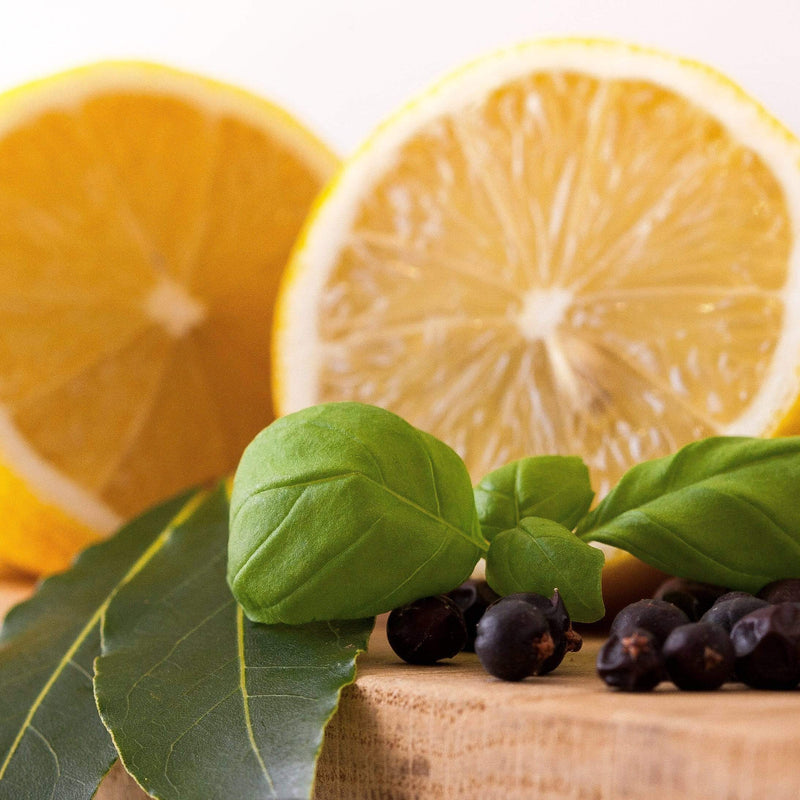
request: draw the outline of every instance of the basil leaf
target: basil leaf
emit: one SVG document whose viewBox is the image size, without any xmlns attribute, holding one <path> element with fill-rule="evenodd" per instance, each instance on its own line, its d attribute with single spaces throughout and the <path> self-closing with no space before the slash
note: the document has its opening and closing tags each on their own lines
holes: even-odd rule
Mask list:
<svg viewBox="0 0 800 800">
<path fill-rule="evenodd" d="M 246 620 L 230 593 L 225 576 L 229 508 L 224 490 L 217 490 L 181 522 L 109 604 L 103 624 L 103 654 L 96 662 L 95 691 L 100 712 L 114 739 L 125 767 L 146 791 L 161 799 L 297 798 L 310 796 L 324 728 L 336 709 L 341 688 L 354 680 L 356 655 L 365 649 L 374 619 L 321 623 L 296 627 L 259 625 Z"/>
<path fill-rule="evenodd" d="M 514 461 L 486 475 L 475 488 L 474 495 L 482 531 L 485 538 L 490 540 L 499 533 L 514 527 L 525 517 L 539 517 L 552 520 L 572 529 L 590 508 L 594 495 L 590 482 L 588 469 L 580 458 L 572 456 L 536 456 Z"/>
<path fill-rule="evenodd" d="M 525 517 L 513 528 L 499 533 L 492 539 L 486 558 L 486 580 L 498 594 L 505 595 L 520 592 L 535 592 L 549 597 L 557 588 L 572 619 L 579 622 L 592 622 L 602 618 L 604 611 L 601 588 L 601 576 L 604 560 L 602 552 L 581 540 L 571 531 L 559 523 L 543 518 Z"/>
<path fill-rule="evenodd" d="M 268 623 L 303 623 L 316 620 L 357 618 L 379 614 L 422 596 L 446 592 L 466 579 L 486 548 L 476 514 L 470 478 L 463 462 L 451 448 L 384 409 L 356 403 L 334 403 L 317 406 L 283 417 L 261 432 L 244 452 L 235 477 L 232 497 L 228 579 L 233 593 L 251 619 Z"/>
<path fill-rule="evenodd" d="M 797 497 L 800 484 L 800 437 L 761 439 L 738 437 L 715 437 L 689 444 L 671 456 L 645 462 L 629 470 L 612 491 L 578 526 L 577 533 L 585 540 L 605 543 L 625 550 L 669 574 L 753 592 L 772 580 L 800 574 L 800 504 Z"/>
<path fill-rule="evenodd" d="M 117 757 L 115 748 L 97 713 L 92 688 L 93 661 L 100 651 L 100 620 L 109 600 L 132 568 L 183 505 L 188 495 L 183 495 L 156 507 L 122 528 L 114 537 L 83 552 L 70 570 L 42 581 L 33 597 L 12 609 L 6 618 L 0 636 L 0 798 L 40 800 L 49 797 L 74 800 L 93 797 L 99 783 Z"/>
</svg>

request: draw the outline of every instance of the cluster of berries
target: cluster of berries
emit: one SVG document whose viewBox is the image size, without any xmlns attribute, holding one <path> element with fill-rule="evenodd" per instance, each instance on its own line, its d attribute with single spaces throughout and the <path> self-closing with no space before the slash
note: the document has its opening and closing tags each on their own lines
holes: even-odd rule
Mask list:
<svg viewBox="0 0 800 800">
<path fill-rule="evenodd" d="M 622 609 L 612 622 L 609 637 L 597 655 L 597 672 L 608 685 L 626 691 L 648 691 L 667 679 L 683 690 L 711 690 L 733 680 L 758 689 L 792 689 L 800 684 L 800 579 L 787 579 L 770 583 L 756 595 L 674 578 L 663 583 L 653 598 L 635 602 Z"/>
<path fill-rule="evenodd" d="M 485 581 L 470 579 L 449 594 L 422 598 L 392 611 L 387 621 L 387 639 L 398 657 L 412 664 L 432 664 L 441 659 L 452 657 L 463 650 L 475 652 L 483 667 L 489 674 L 507 681 L 517 681 L 529 676 L 549 673 L 560 664 L 566 653 L 580 650 L 582 637 L 573 629 L 570 618 L 557 590 L 550 599 L 537 593 L 519 593 L 501 597 L 494 593 Z"/>
</svg>

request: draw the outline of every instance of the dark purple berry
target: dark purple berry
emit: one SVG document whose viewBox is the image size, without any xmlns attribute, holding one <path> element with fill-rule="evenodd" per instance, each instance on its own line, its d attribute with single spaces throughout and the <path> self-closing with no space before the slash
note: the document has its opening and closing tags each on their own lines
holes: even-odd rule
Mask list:
<svg viewBox="0 0 800 800">
<path fill-rule="evenodd" d="M 554 652 L 542 665 L 537 674 L 546 674 L 558 667 L 567 652 L 578 652 L 582 646 L 582 636 L 573 629 L 569 615 L 560 594 L 556 588 L 551 599 L 537 593 L 518 593 L 508 596 L 522 599 L 531 604 L 544 614 L 550 625 L 550 630 L 555 646 Z"/>
<path fill-rule="evenodd" d="M 760 608 L 768 606 L 768 602 L 752 595 L 745 594 L 739 597 L 737 593 L 729 593 L 723 597 L 729 597 L 729 599 L 721 599 L 705 613 L 701 619 L 702 622 L 720 626 L 729 634 L 734 625 L 744 616 Z"/>
<path fill-rule="evenodd" d="M 676 577 L 666 580 L 659 586 L 653 596 L 654 599 L 660 599 L 674 604 L 686 613 L 690 621 L 697 621 L 712 606 L 719 596 L 726 592 L 726 588 L 710 584 Z"/>
<path fill-rule="evenodd" d="M 554 654 L 555 646 L 550 630 L 550 624 L 545 615 L 530 603 L 513 595 L 501 599 L 489 607 L 478 624 L 475 651 L 483 667 L 489 674 L 507 681 L 519 681 L 531 675 L 539 674 L 543 664 Z"/>
<path fill-rule="evenodd" d="M 477 632 L 477 624 L 490 604 L 499 599 L 500 595 L 493 591 L 485 580 L 469 579 L 462 584 L 448 593 L 449 597 L 459 606 L 463 614 L 467 630 L 467 642 L 463 649 L 470 652 L 474 652 L 474 644 Z"/>
<path fill-rule="evenodd" d="M 449 598 L 443 595 L 422 598 L 393 610 L 388 617 L 386 630 L 389 643 L 396 654 L 405 661 L 412 664 L 428 665 L 445 658 L 451 658 L 463 649 L 467 635 L 463 614 L 457 605 Z"/>
<path fill-rule="evenodd" d="M 702 622 L 696 622 L 674 628 L 663 644 L 662 653 L 667 674 L 677 687 L 684 690 L 706 690 L 717 689 L 732 676 L 734 664 L 734 649 L 727 632 L 719 626 Z"/>
<path fill-rule="evenodd" d="M 749 686 L 762 689 L 792 689 L 800 683 L 800 603 L 786 602 L 759 608 L 743 617 L 734 625 L 730 635 L 736 655 L 735 668 L 736 677 Z"/>
<path fill-rule="evenodd" d="M 694 621 L 698 620 L 702 613 L 697 598 L 685 592 L 671 591 L 653 599 L 664 600 L 676 606 L 684 612 L 689 620 Z"/>
<path fill-rule="evenodd" d="M 771 582 L 763 587 L 757 594 L 758 597 L 774 604 L 785 602 L 800 602 L 800 578 L 787 578 Z"/>
<path fill-rule="evenodd" d="M 634 629 L 624 633 L 612 632 L 598 653 L 596 664 L 598 674 L 609 686 L 625 691 L 650 691 L 664 678 L 664 665 L 659 642 L 650 631 L 643 629 Z"/>
<path fill-rule="evenodd" d="M 636 629 L 645 629 L 652 633 L 660 646 L 673 629 L 690 621 L 686 613 L 671 603 L 663 600 L 653 599 L 645 599 L 630 604 L 622 609 L 617 615 L 611 625 L 610 632 L 625 635 Z"/>
<path fill-rule="evenodd" d="M 747 598 L 756 596 L 749 592 L 738 590 L 733 590 L 726 593 L 722 595 L 715 601 L 715 605 L 718 603 L 726 602 L 733 599 L 740 598 Z"/>
</svg>

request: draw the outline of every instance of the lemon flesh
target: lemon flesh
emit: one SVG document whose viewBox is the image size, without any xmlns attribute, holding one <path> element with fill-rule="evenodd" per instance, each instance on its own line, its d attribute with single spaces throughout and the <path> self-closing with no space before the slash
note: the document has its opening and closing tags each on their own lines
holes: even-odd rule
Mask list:
<svg viewBox="0 0 800 800">
<path fill-rule="evenodd" d="M 282 414 L 319 401 L 354 399 L 385 406 L 448 442 L 464 457 L 474 479 L 515 458 L 542 453 L 578 454 L 585 457 L 600 495 L 633 463 L 669 453 L 688 441 L 719 433 L 766 434 L 784 425 L 799 392 L 800 302 L 797 237 L 800 150 L 796 141 L 740 90 L 710 70 L 659 54 L 615 44 L 564 41 L 534 44 L 484 59 L 444 81 L 376 131 L 328 189 L 293 256 L 276 314 L 275 399 Z"/>
</svg>

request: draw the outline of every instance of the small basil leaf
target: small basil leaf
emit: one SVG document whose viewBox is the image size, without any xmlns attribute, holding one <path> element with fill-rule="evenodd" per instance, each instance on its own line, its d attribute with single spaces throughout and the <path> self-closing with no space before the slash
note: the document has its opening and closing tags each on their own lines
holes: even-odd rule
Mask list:
<svg viewBox="0 0 800 800">
<path fill-rule="evenodd" d="M 601 576 L 604 560 L 602 552 L 579 539 L 572 531 L 552 520 L 526 516 L 513 528 L 499 533 L 492 539 L 486 558 L 486 578 L 491 587 L 502 596 L 516 592 L 535 592 L 548 596 L 557 588 L 572 619 L 579 622 L 592 622 L 602 618 L 604 611 L 601 588 Z"/>
<path fill-rule="evenodd" d="M 578 456 L 535 456 L 512 462 L 486 475 L 473 491 L 484 538 L 489 540 L 502 531 L 512 528 L 524 517 L 532 516 L 550 519 L 572 529 L 589 509 L 594 497 L 587 466 Z"/>
<path fill-rule="evenodd" d="M 319 620 L 371 617 L 422 596 L 446 592 L 467 578 L 486 547 L 476 515 L 470 478 L 462 460 L 449 447 L 384 409 L 357 403 L 334 403 L 317 406 L 283 417 L 261 432 L 245 450 L 235 476 L 231 507 L 228 578 L 233 593 L 252 621 L 298 624 Z"/>
<path fill-rule="evenodd" d="M 800 504 L 797 497 L 800 484 L 800 437 L 761 439 L 738 437 L 715 437 L 689 444 L 673 455 L 645 462 L 629 470 L 612 491 L 578 526 L 578 534 L 585 540 L 608 544 L 625 550 L 669 574 L 752 592 L 774 579 L 800 574 Z"/>
</svg>

